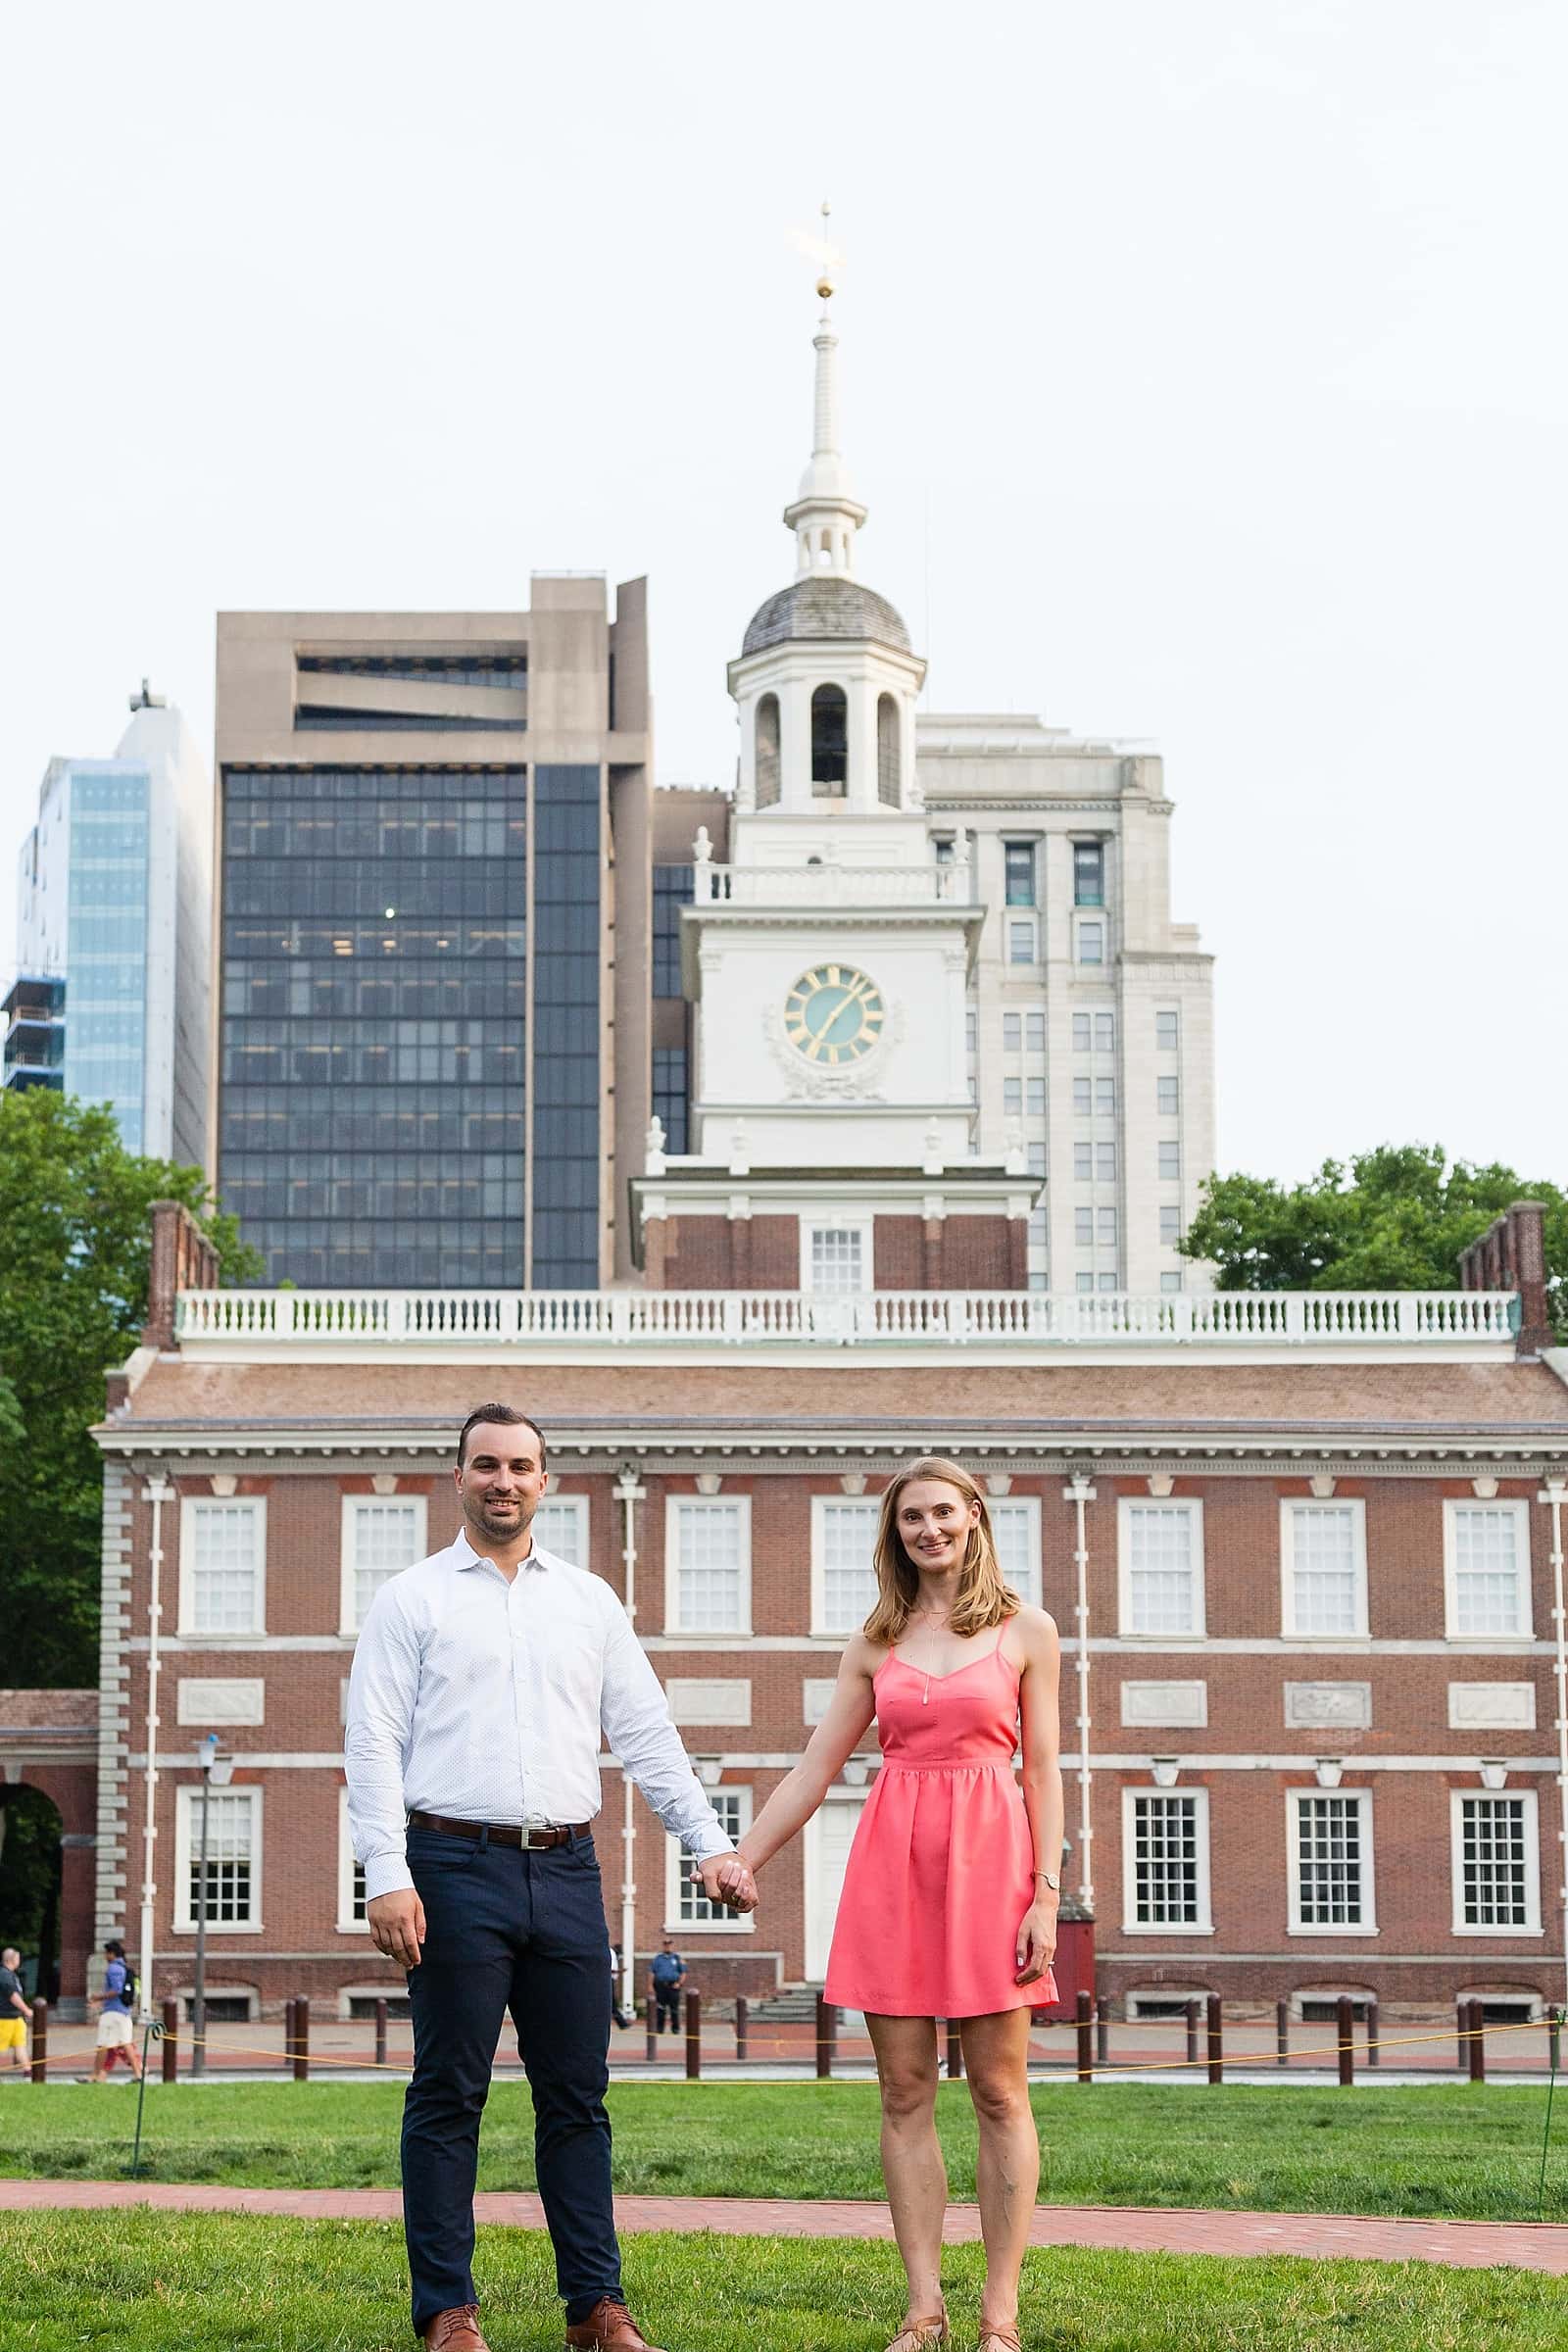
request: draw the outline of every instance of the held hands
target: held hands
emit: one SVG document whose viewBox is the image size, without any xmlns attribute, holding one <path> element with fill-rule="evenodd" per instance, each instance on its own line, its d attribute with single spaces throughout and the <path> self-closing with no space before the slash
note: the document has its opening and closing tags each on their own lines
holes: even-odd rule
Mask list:
<svg viewBox="0 0 1568 2352">
<path fill-rule="evenodd" d="M 420 1964 L 420 1949 L 426 1934 L 425 1912 L 416 1889 L 410 1886 L 370 1899 L 367 1905 L 367 1918 L 374 1946 L 405 1968 L 413 1970 Z"/>
<path fill-rule="evenodd" d="M 1051 1966 L 1057 1941 L 1057 1905 L 1055 1895 L 1043 1893 L 1024 1914 L 1017 1931 L 1015 1953 L 1017 1971 L 1014 1983 L 1025 1984 L 1042 1979 Z"/>
<path fill-rule="evenodd" d="M 736 1852 L 712 1857 L 697 1865 L 707 1898 L 739 1913 L 749 1913 L 757 1907 L 758 1897 L 756 1880 L 750 1867 Z"/>
</svg>

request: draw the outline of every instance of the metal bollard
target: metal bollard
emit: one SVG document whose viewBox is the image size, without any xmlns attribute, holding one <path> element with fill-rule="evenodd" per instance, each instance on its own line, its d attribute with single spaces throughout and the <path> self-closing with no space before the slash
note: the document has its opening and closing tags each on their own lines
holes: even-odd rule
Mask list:
<svg viewBox="0 0 1568 2352">
<path fill-rule="evenodd" d="M 1195 1999 L 1186 2003 L 1186 2059 L 1188 2064 L 1195 2065 L 1199 2062 L 1200 2054 L 1199 2038 L 1200 2033 L 1200 2003 Z"/>
<path fill-rule="evenodd" d="M 657 2030 L 658 2010 L 654 1979 L 651 1972 L 647 1982 L 647 1990 L 645 2010 L 645 2058 L 650 2062 L 658 2057 L 658 2034 Z"/>
<path fill-rule="evenodd" d="M 295 2045 L 295 2031 L 296 1999 L 292 1995 L 286 2000 L 284 2015 L 283 2066 L 285 2073 L 291 2072 Z"/>
<path fill-rule="evenodd" d="M 815 2070 L 817 2079 L 824 2080 L 831 2078 L 835 2053 L 837 2015 L 836 2009 L 819 1994 L 816 2003 Z"/>
<path fill-rule="evenodd" d="M 1340 2086 L 1354 2086 L 1354 2054 L 1353 2039 L 1354 2028 L 1353 2003 L 1349 1995 L 1341 1995 L 1336 2003 L 1339 2080 Z"/>
<path fill-rule="evenodd" d="M 1486 2079 L 1483 2004 L 1478 1998 L 1467 2003 L 1468 2019 L 1469 2077 L 1471 2082 L 1484 2083 Z"/>
<path fill-rule="evenodd" d="M 1079 1989 L 1076 1996 L 1075 2011 L 1077 2053 L 1077 2080 L 1082 2082 L 1093 2082 L 1093 2027 L 1091 1994 L 1085 1989 Z"/>
<path fill-rule="evenodd" d="M 1367 2062 L 1370 2067 L 1378 2067 L 1381 2063 L 1381 2042 L 1379 2003 L 1375 1997 L 1369 2000 L 1367 2007 Z"/>
<path fill-rule="evenodd" d="M 1276 2063 L 1281 2066 L 1289 2065 L 1290 2005 L 1288 1999 L 1280 1999 L 1276 2005 Z"/>
<path fill-rule="evenodd" d="M 1220 1995 L 1209 1994 L 1206 2005 L 1207 2072 L 1209 2084 L 1220 2084 L 1223 2080 L 1222 2030 L 1222 2009 Z"/>
<path fill-rule="evenodd" d="M 387 2065 L 388 2034 L 388 2001 L 384 1998 L 377 1998 L 374 2007 L 374 2063 L 379 2070 Z"/>
<path fill-rule="evenodd" d="M 701 2079 L 701 1995 L 695 1988 L 687 1991 L 685 1998 L 685 2079 L 696 2081 Z"/>
<path fill-rule="evenodd" d="M 734 2009 L 735 2038 L 735 2057 L 738 2062 L 746 2062 L 748 2054 L 749 2005 L 745 1995 L 736 1995 Z"/>
<path fill-rule="evenodd" d="M 162 2005 L 162 2078 L 165 2083 L 172 2083 L 177 2081 L 178 2026 L 178 2005 L 175 1999 L 166 1999 Z"/>
<path fill-rule="evenodd" d="M 957 2021 L 947 2020 L 946 2058 L 947 2077 L 951 2082 L 962 2079 L 963 2065 L 959 2025 Z"/>
<path fill-rule="evenodd" d="M 1110 2003 L 1102 1995 L 1097 2003 L 1096 2051 L 1096 2063 L 1102 2066 L 1108 2064 L 1109 2051 Z"/>
<path fill-rule="evenodd" d="M 1562 2010 L 1554 2009 L 1548 2013 L 1548 2056 L 1549 2070 L 1553 2075 L 1560 2069 L 1560 2035 L 1563 2014 Z"/>
<path fill-rule="evenodd" d="M 294 2005 L 294 2051 L 293 2078 L 297 2082 L 309 2080 L 309 2022 L 310 2006 L 308 1996 L 297 1996 Z"/>
<path fill-rule="evenodd" d="M 47 2061 L 49 2006 L 46 1998 L 34 1998 L 32 2005 L 30 2070 L 30 2081 L 37 2085 L 46 2082 Z"/>
</svg>

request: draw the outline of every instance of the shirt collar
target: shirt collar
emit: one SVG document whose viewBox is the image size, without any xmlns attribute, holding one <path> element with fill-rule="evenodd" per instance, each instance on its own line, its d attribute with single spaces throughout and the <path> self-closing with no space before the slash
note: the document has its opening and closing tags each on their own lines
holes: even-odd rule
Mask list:
<svg viewBox="0 0 1568 2352">
<path fill-rule="evenodd" d="M 478 1554 L 465 1533 L 460 1533 L 452 1547 L 459 1571 L 482 1567 L 493 1568 L 495 1564 L 483 1555 Z M 557 1564 L 535 1542 L 528 1555 L 517 1563 L 518 1572 L 531 1571 L 545 1571 Z"/>
</svg>

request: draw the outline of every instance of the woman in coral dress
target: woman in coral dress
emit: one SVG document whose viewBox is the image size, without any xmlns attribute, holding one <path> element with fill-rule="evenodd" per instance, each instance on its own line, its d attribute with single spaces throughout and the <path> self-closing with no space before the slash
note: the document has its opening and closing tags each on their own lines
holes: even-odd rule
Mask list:
<svg viewBox="0 0 1568 2352">
<path fill-rule="evenodd" d="M 957 2022 L 979 2131 L 977 2188 L 988 2266 L 980 2319 L 980 2352 L 1018 2352 L 1017 2288 L 1038 2183 L 1039 2154 L 1025 2077 L 1031 2007 L 1056 1999 L 1050 1965 L 1055 1948 L 1062 1829 L 1057 1710 L 1059 1648 L 1054 1623 L 1007 1590 L 997 1561 L 984 1495 L 971 1476 L 951 1459 L 924 1458 L 897 1475 L 883 1494 L 875 1550 L 878 1602 L 842 1661 L 833 1698 L 803 1758 L 771 1797 L 737 1850 L 758 1872 L 808 1820 L 875 1717 L 884 1755 L 850 1855 L 829 1960 L 826 1998 L 865 2012 L 882 2097 L 882 2158 L 895 2229 L 908 2282 L 907 2316 L 887 2352 L 922 2352 L 949 2342 L 940 2272 L 947 2180 L 935 2125 L 939 2018 Z M 1022 1788 L 1013 1770 L 1021 1738 Z"/>
</svg>

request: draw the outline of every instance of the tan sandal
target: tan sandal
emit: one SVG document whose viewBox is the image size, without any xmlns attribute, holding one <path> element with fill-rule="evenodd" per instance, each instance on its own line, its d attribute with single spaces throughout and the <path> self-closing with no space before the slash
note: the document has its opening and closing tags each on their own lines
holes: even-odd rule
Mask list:
<svg viewBox="0 0 1568 2352">
<path fill-rule="evenodd" d="M 1015 2327 L 1005 2329 L 983 2329 L 980 2335 L 976 2352 L 1023 2352 L 1020 2333 Z"/>
<path fill-rule="evenodd" d="M 929 2318 L 908 2319 L 896 2336 L 886 2348 L 886 2352 L 932 2352 L 932 2348 L 946 2348 L 949 2340 L 949 2321 L 944 2312 Z"/>
</svg>

